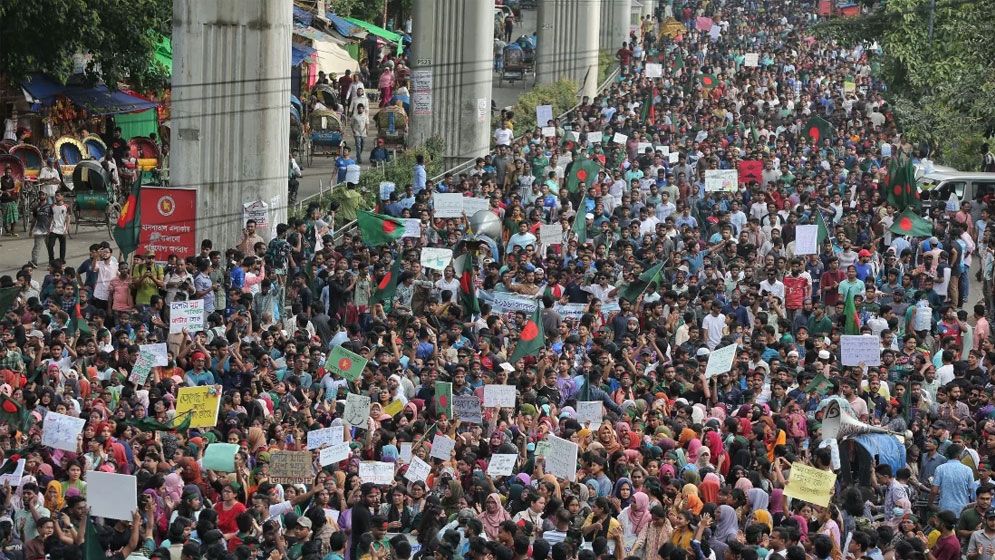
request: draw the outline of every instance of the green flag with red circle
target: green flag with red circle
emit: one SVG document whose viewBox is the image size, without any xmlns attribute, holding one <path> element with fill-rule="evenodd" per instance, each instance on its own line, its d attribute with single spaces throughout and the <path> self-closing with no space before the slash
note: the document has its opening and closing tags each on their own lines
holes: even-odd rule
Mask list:
<svg viewBox="0 0 995 560">
<path fill-rule="evenodd" d="M 354 381 L 360 377 L 368 362 L 367 358 L 365 358 L 339 345 L 333 348 L 329 354 L 325 362 L 325 371 L 336 374 L 350 381 Z"/>
<path fill-rule="evenodd" d="M 509 360 L 512 364 L 524 357 L 536 355 L 545 345 L 545 336 L 542 326 L 541 305 L 537 305 L 535 310 L 532 315 L 523 326 L 519 335 L 519 339 Z"/>
<path fill-rule="evenodd" d="M 809 119 L 805 125 L 804 133 L 812 142 L 815 146 L 822 146 L 827 138 L 832 140 L 833 136 L 833 127 L 828 121 L 818 116 L 814 116 Z"/>
<path fill-rule="evenodd" d="M 448 419 L 452 419 L 453 415 L 452 404 L 452 383 L 440 381 L 436 381 L 434 387 L 435 390 L 434 401 L 437 418 L 440 415 L 445 414 Z"/>
<path fill-rule="evenodd" d="M 363 210 L 359 210 L 356 217 L 357 223 L 362 235 L 363 241 L 370 246 L 377 246 L 389 243 L 401 238 L 405 232 L 404 223 L 399 219 L 388 216 L 377 214 Z"/>
<path fill-rule="evenodd" d="M 566 180 L 566 186 L 568 191 L 575 194 L 582 187 L 585 191 L 594 184 L 601 167 L 596 161 L 589 159 L 582 159 L 572 163 L 568 172 Z"/>
<path fill-rule="evenodd" d="M 932 224 L 915 213 L 913 210 L 909 209 L 896 217 L 890 229 L 891 233 L 912 237 L 929 237 L 933 235 L 933 228 Z"/>
<path fill-rule="evenodd" d="M 393 298 L 397 290 L 398 280 L 401 273 L 401 260 L 395 257 L 393 265 L 389 271 L 379 280 L 370 301 L 371 305 L 379 302 L 383 302 L 386 309 L 389 303 Z"/>
<path fill-rule="evenodd" d="M 718 85 L 718 81 L 717 77 L 713 74 L 705 74 L 699 77 L 699 82 L 702 88 L 707 89 L 712 89 Z"/>
</svg>

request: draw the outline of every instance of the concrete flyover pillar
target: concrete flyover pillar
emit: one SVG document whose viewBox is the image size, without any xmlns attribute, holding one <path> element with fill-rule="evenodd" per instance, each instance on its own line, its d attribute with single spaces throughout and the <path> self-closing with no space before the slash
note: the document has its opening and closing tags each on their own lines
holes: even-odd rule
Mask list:
<svg viewBox="0 0 995 560">
<path fill-rule="evenodd" d="M 597 89 L 598 73 L 599 36 L 602 0 L 538 0 L 538 36 L 536 70 L 538 82 L 542 84 L 552 83 L 562 79 L 574 80 L 579 89 L 578 95 L 593 97 Z"/>
<path fill-rule="evenodd" d="M 632 0 L 601 0 L 601 15 L 599 39 L 600 50 L 611 52 L 613 56 L 616 51 L 620 48 L 622 43 L 628 41 L 632 15 Z"/>
<path fill-rule="evenodd" d="M 413 19 L 413 49 L 410 90 L 412 97 L 409 145 L 418 145 L 436 135 L 445 141 L 445 157 L 462 160 L 483 156 L 489 150 L 491 93 L 493 73 L 494 0 L 415 0 Z"/>
<path fill-rule="evenodd" d="M 292 26 L 292 3 L 285 0 L 173 0 L 173 51 L 171 153 L 170 181 L 173 187 L 197 189 L 197 239 L 212 239 L 216 248 L 232 247 L 244 226 L 242 219 L 243 203 L 261 200 L 270 206 L 270 221 L 285 222 L 288 174 L 290 78 L 290 50 Z M 269 231 L 260 233 L 269 240 Z"/>
</svg>

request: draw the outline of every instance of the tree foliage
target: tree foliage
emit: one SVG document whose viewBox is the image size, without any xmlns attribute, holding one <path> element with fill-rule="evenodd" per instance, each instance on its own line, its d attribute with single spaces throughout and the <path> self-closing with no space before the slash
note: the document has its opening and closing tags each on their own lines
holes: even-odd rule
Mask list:
<svg viewBox="0 0 995 560">
<path fill-rule="evenodd" d="M 888 96 L 905 131 L 912 141 L 928 141 L 939 150 L 939 161 L 963 170 L 975 169 L 980 163 L 979 146 L 995 129 L 995 83 L 990 78 L 995 70 L 995 44 L 990 40 L 995 34 L 995 0 L 935 0 L 934 32 L 931 42 L 929 36 L 930 0 L 889 0 L 878 5 L 868 14 L 854 19 L 836 19 L 817 27 L 818 33 L 851 45 L 861 41 L 877 41 L 882 49 L 879 77 L 889 86 Z"/>
<path fill-rule="evenodd" d="M 34 0 L 3 0 L 0 4 L 0 35 L 2 42 L 0 49 L 0 72 L 13 81 L 19 80 L 34 72 L 44 72 L 65 80 L 73 70 L 73 57 L 78 54 L 91 54 L 93 59 L 86 74 L 91 81 L 101 80 L 113 87 L 120 81 L 127 81 L 134 87 L 141 89 L 159 89 L 169 81 L 165 69 L 152 63 L 155 45 L 160 36 L 171 34 L 172 0 L 49 0 L 42 2 Z"/>
</svg>

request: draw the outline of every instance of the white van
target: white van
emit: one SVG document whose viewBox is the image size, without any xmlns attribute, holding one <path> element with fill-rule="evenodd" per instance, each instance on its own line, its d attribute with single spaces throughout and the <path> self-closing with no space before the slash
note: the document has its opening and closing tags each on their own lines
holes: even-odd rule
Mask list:
<svg viewBox="0 0 995 560">
<path fill-rule="evenodd" d="M 944 207 L 953 194 L 956 199 L 959 207 L 963 202 L 972 202 L 972 216 L 975 220 L 979 218 L 981 207 L 995 201 L 995 173 L 949 171 L 934 171 L 924 174 L 918 178 L 918 182 L 924 207 L 929 208 L 938 206 Z"/>
</svg>

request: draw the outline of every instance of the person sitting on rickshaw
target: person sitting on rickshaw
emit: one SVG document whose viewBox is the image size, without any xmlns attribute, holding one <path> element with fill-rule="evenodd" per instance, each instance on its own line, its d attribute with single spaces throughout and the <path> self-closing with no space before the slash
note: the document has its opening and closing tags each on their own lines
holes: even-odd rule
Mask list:
<svg viewBox="0 0 995 560">
<path fill-rule="evenodd" d="M 16 182 L 11 172 L 11 167 L 7 165 L 2 176 L 0 176 L 0 212 L 2 212 L 3 226 L 11 237 L 18 237 L 14 230 L 14 226 L 19 218 L 16 186 Z"/>
<path fill-rule="evenodd" d="M 61 184 L 61 176 L 53 158 L 49 158 L 40 172 L 37 179 L 37 183 L 40 189 L 50 197 L 54 197 Z"/>
<path fill-rule="evenodd" d="M 374 166 L 382 163 L 386 163 L 390 161 L 391 157 L 390 151 L 385 148 L 385 140 L 382 138 L 377 138 L 375 147 L 371 151 L 369 158 L 370 163 Z"/>
</svg>

